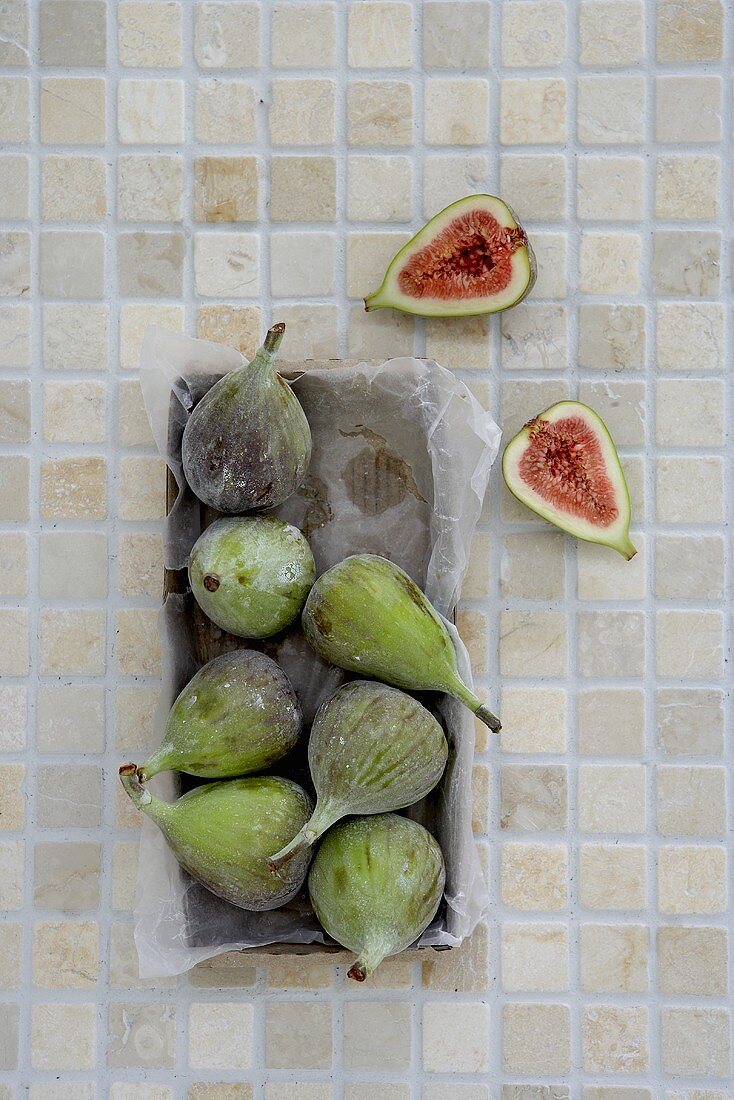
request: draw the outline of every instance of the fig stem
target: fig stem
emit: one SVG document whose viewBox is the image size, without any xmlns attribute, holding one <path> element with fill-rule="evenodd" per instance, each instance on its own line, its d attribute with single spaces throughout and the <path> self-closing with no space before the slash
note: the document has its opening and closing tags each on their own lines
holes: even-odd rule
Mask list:
<svg viewBox="0 0 734 1100">
<path fill-rule="evenodd" d="M 480 699 L 471 692 L 457 676 L 457 682 L 449 689 L 449 693 L 466 705 L 492 732 L 497 733 L 502 729 L 500 720 Z"/>
<path fill-rule="evenodd" d="M 135 805 L 146 812 L 153 800 L 151 793 L 144 787 L 141 781 L 141 775 L 137 766 L 133 763 L 122 765 L 119 770 L 120 779 L 125 790 Z"/>
<path fill-rule="evenodd" d="M 615 547 L 624 558 L 629 561 L 637 554 L 637 550 L 627 535 L 624 542 Z"/>
<path fill-rule="evenodd" d="M 362 982 L 375 971 L 382 961 L 390 954 L 390 949 L 386 950 L 384 944 L 374 943 L 368 943 L 363 946 L 358 956 L 348 972 L 348 977 L 357 981 Z"/>
<path fill-rule="evenodd" d="M 276 872 L 298 854 L 304 851 L 313 844 L 321 833 L 315 829 L 305 825 L 294 838 L 276 854 L 267 858 L 267 865 L 271 871 Z"/>
<path fill-rule="evenodd" d="M 502 728 L 500 719 L 485 705 L 481 704 L 474 712 L 475 716 L 477 717 L 489 728 L 491 732 L 498 733 Z"/>
<path fill-rule="evenodd" d="M 265 337 L 262 350 L 266 353 L 274 356 L 277 352 L 283 339 L 286 327 L 285 323 L 280 322 L 273 325 L 268 331 Z"/>
</svg>

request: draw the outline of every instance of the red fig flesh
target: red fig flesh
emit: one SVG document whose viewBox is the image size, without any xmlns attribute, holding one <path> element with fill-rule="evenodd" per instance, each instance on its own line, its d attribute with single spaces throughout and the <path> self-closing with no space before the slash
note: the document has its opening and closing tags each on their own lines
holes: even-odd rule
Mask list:
<svg viewBox="0 0 734 1100">
<path fill-rule="evenodd" d="M 603 421 L 592 409 L 576 401 L 564 401 L 554 405 L 529 421 L 507 445 L 502 460 L 503 476 L 508 487 L 515 496 L 543 518 L 576 537 L 609 546 L 629 560 L 637 552 L 629 539 L 630 505 L 628 490 L 615 445 Z"/>
</svg>

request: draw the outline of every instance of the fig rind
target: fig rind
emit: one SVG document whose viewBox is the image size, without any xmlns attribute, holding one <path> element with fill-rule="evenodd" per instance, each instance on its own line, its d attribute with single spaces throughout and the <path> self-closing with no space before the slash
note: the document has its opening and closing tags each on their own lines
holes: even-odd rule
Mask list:
<svg viewBox="0 0 734 1100">
<path fill-rule="evenodd" d="M 141 783 L 136 766 L 131 764 L 120 767 L 120 778 L 132 802 L 157 824 L 180 865 L 211 892 L 240 908 L 252 911 L 270 910 L 287 903 L 298 893 L 305 879 L 311 852 L 301 853 L 275 874 L 266 863 L 267 854 L 297 831 L 309 817 L 313 805 L 304 790 L 290 780 L 269 776 L 249 777 L 205 784 L 195 788 L 170 804 L 153 796 Z"/>
<path fill-rule="evenodd" d="M 610 547 L 629 560 L 637 553 L 629 535 L 631 509 L 629 492 L 616 447 L 604 422 L 593 409 L 579 402 L 570 400 L 556 403 L 528 422 L 508 443 L 502 456 L 502 472 L 507 487 L 515 497 L 544 519 L 577 538 Z"/>
<path fill-rule="evenodd" d="M 338 824 L 327 833 L 315 857 L 309 874 L 308 887 L 315 913 L 328 934 L 358 957 L 348 972 L 350 977 L 362 981 L 372 973 L 384 958 L 399 953 L 417 940 L 434 917 L 442 898 L 445 882 L 444 860 L 438 843 L 424 827 L 410 819 L 392 813 L 366 817 L 357 817 Z"/>
<path fill-rule="evenodd" d="M 448 756 L 448 746 L 442 727 L 429 711 L 410 695 L 381 683 L 357 680 L 344 685 L 319 709 L 311 729 L 308 750 L 309 768 L 318 799 L 313 815 L 289 844 L 268 860 L 272 868 L 280 867 L 297 853 L 311 846 L 339 819 L 348 815 L 378 814 L 407 807 L 420 800 L 434 788 L 443 774 Z"/>
<path fill-rule="evenodd" d="M 285 628 L 298 616 L 315 577 L 314 559 L 307 540 L 297 528 L 272 516 L 223 517 L 212 524 L 202 533 L 192 549 L 189 559 L 189 578 L 195 598 L 208 617 L 224 630 L 241 637 L 255 639 L 270 637 Z"/>
<path fill-rule="evenodd" d="M 530 293 L 537 277 L 537 265 L 532 247 L 512 208 L 500 198 L 490 195 L 471 195 L 452 203 L 432 218 L 391 260 L 380 287 L 364 299 L 366 311 L 389 308 L 420 316 L 443 317 L 483 315 L 502 311 L 518 304 Z M 422 262 L 430 264 L 435 243 L 435 265 L 443 265 L 447 272 L 426 281 L 430 289 L 441 288 L 441 294 L 419 293 L 410 284 L 410 268 Z M 505 284 L 488 294 L 494 276 L 499 275 L 500 256 Z M 462 237 L 468 242 L 461 248 Z"/>
<path fill-rule="evenodd" d="M 302 723 L 298 699 L 286 675 L 272 659 L 257 651 L 240 649 L 216 657 L 201 668 L 182 690 L 170 710 L 162 744 L 138 771 L 143 782 L 164 770 L 175 770 L 203 778 L 230 778 L 265 769 L 289 752 L 298 740 Z"/>
<path fill-rule="evenodd" d="M 290 497 L 304 481 L 311 457 L 311 434 L 306 415 L 292 390 L 272 366 L 285 330 L 285 324 L 277 324 L 269 330 L 264 343 L 251 362 L 227 374 L 212 386 L 192 410 L 182 437 L 182 465 L 187 482 L 197 497 L 212 508 L 228 515 L 275 507 Z"/>
<path fill-rule="evenodd" d="M 348 557 L 318 577 L 310 592 L 302 613 L 302 625 L 308 641 L 320 656 L 342 668 L 379 679 L 400 688 L 416 691 L 440 691 L 459 699 L 495 733 L 500 729 L 500 722 L 459 678 L 455 649 L 448 630 L 425 595 L 405 572 L 387 559 L 376 555 L 361 554 Z"/>
</svg>

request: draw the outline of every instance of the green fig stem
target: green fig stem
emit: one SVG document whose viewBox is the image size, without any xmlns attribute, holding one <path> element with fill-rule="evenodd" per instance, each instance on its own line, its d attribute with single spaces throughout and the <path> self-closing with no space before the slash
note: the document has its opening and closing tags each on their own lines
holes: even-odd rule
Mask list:
<svg viewBox="0 0 734 1100">
<path fill-rule="evenodd" d="M 285 333 L 286 325 L 281 322 L 273 325 L 266 334 L 262 349 L 269 356 L 274 357 L 279 348 Z"/>
<path fill-rule="evenodd" d="M 464 683 L 457 678 L 457 682 L 450 688 L 449 693 L 466 705 L 492 732 L 497 733 L 502 728 L 500 719 L 468 689 Z"/>
<path fill-rule="evenodd" d="M 122 765 L 119 770 L 120 779 L 127 794 L 138 808 L 147 813 L 153 801 L 153 796 L 143 785 L 138 767 L 133 763 Z"/>
<path fill-rule="evenodd" d="M 348 972 L 348 977 L 360 982 L 365 981 L 370 976 L 389 953 L 382 944 L 372 944 L 365 944 L 360 953 Z"/>
<path fill-rule="evenodd" d="M 366 312 L 374 311 L 378 309 L 385 308 L 384 304 L 379 299 L 380 290 L 377 290 L 370 295 L 364 298 L 364 307 Z"/>
<path fill-rule="evenodd" d="M 137 778 L 140 784 L 145 784 L 156 775 L 163 771 L 169 770 L 170 764 L 168 747 L 165 743 L 142 765 L 137 767 Z M 132 798 L 132 795 L 128 788 L 122 775 L 122 768 L 120 773 L 123 784 Z M 148 791 L 143 792 L 151 797 Z"/>
<path fill-rule="evenodd" d="M 342 809 L 336 810 L 329 806 L 325 806 L 316 810 L 310 819 L 289 843 L 284 846 L 279 852 L 267 858 L 267 864 L 271 871 L 277 871 L 298 854 L 303 852 L 314 844 L 343 814 Z"/>
<path fill-rule="evenodd" d="M 627 561 L 631 560 L 637 553 L 637 549 L 632 543 L 628 535 L 626 535 L 624 541 L 614 547 Z"/>
</svg>

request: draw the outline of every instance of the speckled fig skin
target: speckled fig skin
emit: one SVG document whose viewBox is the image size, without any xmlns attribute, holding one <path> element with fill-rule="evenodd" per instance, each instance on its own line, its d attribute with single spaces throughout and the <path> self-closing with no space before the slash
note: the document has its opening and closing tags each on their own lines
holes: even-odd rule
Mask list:
<svg viewBox="0 0 734 1100">
<path fill-rule="evenodd" d="M 285 330 L 285 324 L 277 324 L 270 329 L 263 345 L 249 364 L 231 372 L 214 384 L 194 408 L 184 430 L 182 441 L 182 463 L 187 482 L 200 500 L 223 513 L 235 514 L 275 507 L 291 496 L 304 480 L 311 457 L 311 433 L 305 414 L 292 389 L 272 367 Z"/>
<path fill-rule="evenodd" d="M 310 857 L 308 851 L 289 863 L 287 867 L 275 874 L 268 866 L 265 858 L 274 845 L 285 841 L 309 816 L 312 804 L 305 792 L 290 780 L 268 776 L 249 777 L 205 784 L 194 789 L 170 804 L 153 796 L 140 782 L 135 764 L 120 767 L 120 778 L 133 803 L 158 825 L 180 865 L 210 891 L 234 905 L 250 911 L 270 910 L 285 904 L 297 894 L 305 879 Z"/>
<path fill-rule="evenodd" d="M 272 516 L 223 517 L 209 526 L 194 544 L 189 559 L 189 578 L 194 596 L 204 612 L 221 628 L 237 636 L 254 639 L 270 637 L 288 626 L 298 615 L 315 578 L 314 559 L 307 541 L 297 528 Z"/>
<path fill-rule="evenodd" d="M 441 725 L 417 700 L 397 689 L 371 681 L 353 681 L 341 687 L 318 711 L 311 730 L 308 751 L 309 766 L 317 797 L 316 807 L 310 819 L 288 845 L 271 857 L 271 866 L 279 867 L 311 845 L 337 821 L 349 814 L 378 814 L 408 806 L 420 800 L 437 784 L 445 768 L 448 755 L 448 745 Z"/>
<path fill-rule="evenodd" d="M 301 710 L 295 693 L 286 675 L 274 661 L 260 652 L 242 649 L 216 657 L 197 672 L 175 700 L 168 717 L 164 738 L 159 748 L 138 771 L 143 782 L 162 771 L 173 770 L 204 778 L 229 778 L 263 770 L 285 755 L 295 744 L 301 732 Z"/>
<path fill-rule="evenodd" d="M 325 837 L 312 864 L 308 884 L 311 901 L 317 917 L 330 936 L 358 956 L 347 974 L 358 981 L 364 981 L 386 957 L 399 953 L 416 941 L 434 917 L 442 898 L 445 881 L 444 861 L 439 845 L 423 825 L 392 813 L 368 817 L 358 817 L 336 825 Z"/>
<path fill-rule="evenodd" d="M 448 630 L 424 594 L 404 571 L 386 558 L 370 554 L 348 556 L 321 575 L 313 585 L 302 614 L 302 625 L 308 641 L 321 657 L 342 668 L 376 678 L 398 687 L 416 691 L 440 691 L 459 699 L 495 733 L 501 728 L 499 720 L 469 689 L 459 676 L 455 649 Z"/>
</svg>

